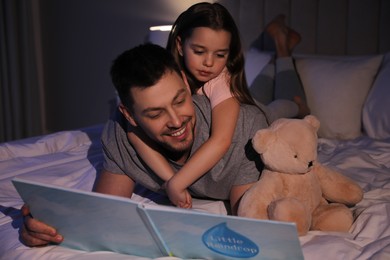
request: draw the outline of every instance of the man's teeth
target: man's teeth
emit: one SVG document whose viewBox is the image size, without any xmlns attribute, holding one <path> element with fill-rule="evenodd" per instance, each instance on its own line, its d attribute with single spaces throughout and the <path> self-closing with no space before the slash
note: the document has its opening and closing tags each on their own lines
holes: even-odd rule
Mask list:
<svg viewBox="0 0 390 260">
<path fill-rule="evenodd" d="M 183 128 L 183 129 L 177 132 L 171 134 L 171 136 L 175 136 L 174 137 L 182 135 L 185 131 L 186 128 Z"/>
</svg>

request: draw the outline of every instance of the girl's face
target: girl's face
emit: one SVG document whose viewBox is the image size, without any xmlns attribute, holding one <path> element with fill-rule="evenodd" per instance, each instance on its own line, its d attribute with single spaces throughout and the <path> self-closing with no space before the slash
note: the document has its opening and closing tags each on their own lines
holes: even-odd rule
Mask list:
<svg viewBox="0 0 390 260">
<path fill-rule="evenodd" d="M 222 71 L 226 65 L 228 59 L 230 42 L 231 40 L 231 35 L 228 31 L 222 30 L 214 30 L 207 27 L 198 27 L 193 30 L 192 35 L 183 42 L 178 38 L 176 44 L 180 55 L 183 56 L 185 66 L 190 73 L 200 82 L 206 82 L 218 76 Z"/>
</svg>

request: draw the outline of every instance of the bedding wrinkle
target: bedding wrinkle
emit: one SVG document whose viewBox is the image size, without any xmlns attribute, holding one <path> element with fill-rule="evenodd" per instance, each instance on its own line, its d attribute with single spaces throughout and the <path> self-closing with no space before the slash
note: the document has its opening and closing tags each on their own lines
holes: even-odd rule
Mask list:
<svg viewBox="0 0 390 260">
<path fill-rule="evenodd" d="M 0 204 L 0 211 L 2 215 L 3 216 L 7 216 L 10 218 L 1 218 L 0 221 L 0 226 L 10 222 L 14 222 L 15 221 L 19 218 L 21 218 L 21 214 L 19 209 L 15 208 L 10 206 L 6 207 L 5 206 Z"/>
<path fill-rule="evenodd" d="M 390 228 L 388 224 L 388 216 L 390 213 L 390 203 L 382 203 L 380 204 L 376 204 L 362 210 L 355 225 L 351 229 L 352 234 L 355 236 L 354 238 L 356 242 L 361 248 L 361 253 L 360 257 L 368 256 L 371 254 L 389 246 L 390 244 Z"/>
<path fill-rule="evenodd" d="M 309 259 L 311 260 L 322 259 L 318 256 L 329 256 L 331 251 L 332 257 L 327 259 L 340 259 L 356 260 L 361 250 L 360 246 L 355 243 L 351 234 L 347 233 L 327 232 L 326 233 L 317 231 L 309 231 L 308 235 L 309 239 L 301 243 L 303 247 L 304 259 Z"/>
<path fill-rule="evenodd" d="M 366 259 L 375 260 L 390 259 L 390 237 L 385 237 L 377 240 L 370 244 L 366 245 L 362 251 L 361 255 L 359 255 L 358 259 Z"/>
<path fill-rule="evenodd" d="M 96 177 L 96 172 L 100 169 L 103 158 L 101 147 L 100 138 L 102 127 L 98 126 L 86 130 L 62 132 L 41 137 L 37 137 L 0 144 L 0 213 L 0 259 L 56 259 L 63 258 L 74 259 L 76 255 L 88 255 L 87 252 L 68 249 L 56 246 L 51 246 L 43 248 L 36 248 L 32 250 L 20 243 L 18 231 L 21 224 L 20 211 L 23 202 L 12 184 L 11 180 L 15 177 L 61 186 L 83 190 L 91 191 Z M 112 253 L 113 260 L 116 254 Z"/>
<path fill-rule="evenodd" d="M 34 158 L 34 157 L 26 159 L 21 158 L 17 158 L 7 162 L 0 164 L 1 179 L 8 178 L 18 175 L 18 176 L 30 173 L 36 172 L 42 169 L 46 169 L 50 167 L 55 166 L 60 168 L 64 165 L 77 164 L 81 163 L 84 164 L 85 162 L 85 155 L 82 154 L 78 155 L 69 156 L 69 153 L 60 153 L 58 154 L 49 155 L 39 158 Z M 21 165 L 22 164 L 26 167 L 18 168 L 18 165 Z M 6 169 L 4 164 L 8 164 Z M 4 167 L 4 172 L 2 169 Z"/>
<path fill-rule="evenodd" d="M 316 256 L 323 254 L 328 256 L 330 251 L 339 259 L 390 259 L 390 227 L 389 223 L 390 209 L 390 172 L 389 168 L 390 158 L 390 139 L 379 140 L 373 139 L 366 136 L 363 136 L 352 140 L 344 141 L 321 138 L 319 139 L 318 154 L 319 161 L 329 166 L 337 169 L 347 176 L 355 180 L 365 191 L 363 200 L 353 207 L 354 217 L 355 220 L 350 231 L 352 237 L 337 235 L 336 237 L 328 234 L 319 234 L 310 232 L 306 237 L 301 238 L 301 242 L 303 249 L 305 259 L 316 259 Z M 317 244 L 321 244 L 320 249 Z"/>
<path fill-rule="evenodd" d="M 383 187 L 387 186 L 390 160 L 390 144 L 389 140 L 376 140 L 366 136 L 348 141 L 341 141 L 326 139 L 320 139 L 319 154 L 319 160 L 326 165 L 331 165 L 342 171 L 346 175 L 353 178 L 367 191 L 377 187 Z"/>
<path fill-rule="evenodd" d="M 0 144 L 0 161 L 18 157 L 31 157 L 66 151 L 81 150 L 90 148 L 93 143 L 91 140 L 100 141 L 95 137 L 99 134 L 98 131 L 92 131 L 88 133 L 82 130 L 66 131 L 50 134 L 46 136 L 40 136 L 27 139 L 23 139 Z M 101 126 L 95 127 L 100 131 Z"/>
</svg>

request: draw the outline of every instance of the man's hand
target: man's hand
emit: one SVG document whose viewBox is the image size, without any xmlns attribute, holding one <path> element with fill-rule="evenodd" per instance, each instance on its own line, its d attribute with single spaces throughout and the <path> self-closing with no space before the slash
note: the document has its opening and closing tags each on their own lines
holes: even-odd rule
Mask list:
<svg viewBox="0 0 390 260">
<path fill-rule="evenodd" d="M 52 227 L 31 217 L 29 208 L 25 204 L 21 209 L 24 220 L 23 226 L 21 232 L 21 239 L 24 244 L 28 246 L 42 246 L 46 245 L 50 243 L 55 243 L 57 244 L 63 242 L 63 237 Z"/>
</svg>

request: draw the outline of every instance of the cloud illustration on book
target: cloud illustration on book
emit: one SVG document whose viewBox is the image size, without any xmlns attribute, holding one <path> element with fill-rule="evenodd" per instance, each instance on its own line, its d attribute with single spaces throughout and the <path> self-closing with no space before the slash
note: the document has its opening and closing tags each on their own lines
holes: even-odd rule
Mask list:
<svg viewBox="0 0 390 260">
<path fill-rule="evenodd" d="M 206 247 L 215 252 L 221 254 L 232 257 L 245 258 L 256 256 L 260 250 L 258 246 L 252 241 L 248 238 L 238 233 L 227 227 L 226 221 L 207 230 L 202 236 L 202 240 Z"/>
</svg>

